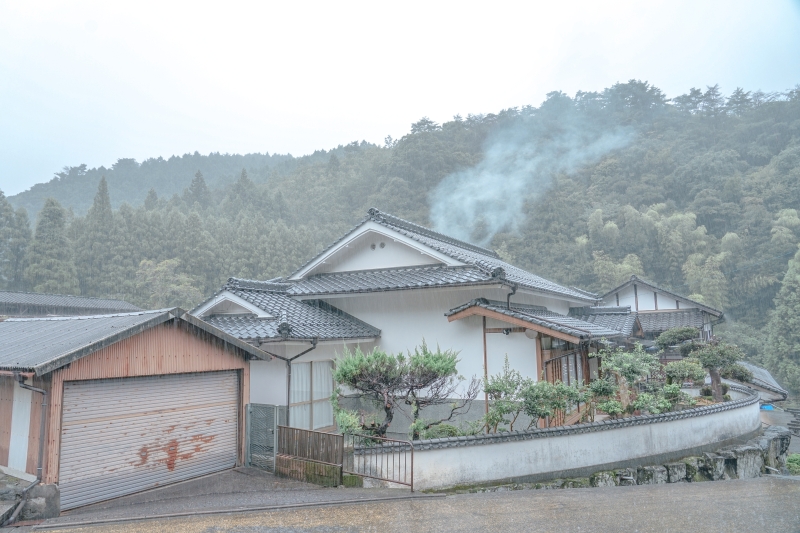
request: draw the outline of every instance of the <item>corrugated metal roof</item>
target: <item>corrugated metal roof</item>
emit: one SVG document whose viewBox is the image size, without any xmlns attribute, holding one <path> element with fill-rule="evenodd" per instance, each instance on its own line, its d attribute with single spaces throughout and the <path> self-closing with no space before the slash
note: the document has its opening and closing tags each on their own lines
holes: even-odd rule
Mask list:
<svg viewBox="0 0 800 533">
<path fill-rule="evenodd" d="M 0 337 L 3 341 L 0 345 L 0 369 L 33 371 L 45 365 L 84 351 L 90 350 L 81 356 L 91 353 L 90 348 L 104 341 L 110 341 L 131 330 L 145 329 L 174 318 L 169 309 L 107 315 L 69 317 L 31 318 L 8 319 L 0 323 Z"/>
<path fill-rule="evenodd" d="M 474 306 L 476 306 L 537 325 L 576 337 L 586 339 L 590 335 L 595 338 L 608 337 L 617 337 L 624 334 L 620 331 L 608 328 L 572 317 L 560 314 L 535 306 L 512 305 L 510 309 L 506 308 L 505 302 L 494 302 L 480 298 L 466 303 L 447 312 L 444 316 L 450 316 Z"/>
<path fill-rule="evenodd" d="M 122 300 L 53 294 L 4 291 L 0 291 L 0 309 L 4 306 L 30 306 L 54 308 L 73 308 L 81 310 L 87 310 L 117 312 L 127 312 L 142 311 L 138 307 Z"/>
<path fill-rule="evenodd" d="M 236 289 L 229 287 L 230 292 L 267 312 L 275 318 L 261 318 L 253 316 L 233 316 L 219 315 L 206 317 L 203 320 L 233 336 L 243 339 L 304 339 L 317 338 L 321 340 L 359 339 L 380 337 L 380 330 L 324 302 L 315 300 L 307 301 L 299 301 L 285 294 L 271 291 Z M 281 330 L 281 323 L 287 324 L 290 332 L 284 335 Z"/>
<path fill-rule="evenodd" d="M 501 260 L 496 252 L 452 238 L 419 225 L 372 208 L 361 222 L 347 233 L 298 269 L 292 276 L 301 271 L 318 258 L 326 253 L 368 221 L 373 221 L 461 262 L 477 267 L 486 273 L 528 289 L 558 295 L 579 301 L 594 303 L 597 299 L 594 295 L 585 291 L 567 288 L 535 275 Z M 390 290 L 392 289 L 376 287 L 370 290 Z M 389 285 L 394 286 L 398 282 L 392 281 Z M 355 272 L 355 275 L 366 274 Z"/>
<path fill-rule="evenodd" d="M 180 308 L 103 315 L 37 318 L 13 318 L 0 321 L 0 370 L 32 371 L 39 375 L 50 372 L 66 364 L 140 332 L 173 319 L 179 319 L 220 338 L 255 357 L 268 359 L 269 355 L 192 316 L 188 315 Z"/>
</svg>

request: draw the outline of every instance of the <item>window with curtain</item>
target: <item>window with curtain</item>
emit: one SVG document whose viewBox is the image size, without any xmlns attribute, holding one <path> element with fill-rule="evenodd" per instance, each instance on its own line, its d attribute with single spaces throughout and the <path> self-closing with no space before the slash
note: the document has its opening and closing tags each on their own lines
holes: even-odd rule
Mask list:
<svg viewBox="0 0 800 533">
<path fill-rule="evenodd" d="M 318 361 L 306 363 L 292 363 L 292 369 L 290 399 L 290 422 L 293 427 L 308 429 L 320 429 L 329 428 L 334 425 L 332 408 L 329 399 L 333 391 L 333 380 L 332 375 L 333 361 Z"/>
</svg>

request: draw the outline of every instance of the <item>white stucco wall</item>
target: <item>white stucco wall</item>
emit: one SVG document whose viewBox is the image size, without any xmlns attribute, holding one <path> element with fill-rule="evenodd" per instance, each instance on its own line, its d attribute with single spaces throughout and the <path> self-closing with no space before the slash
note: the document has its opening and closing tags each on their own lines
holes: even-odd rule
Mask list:
<svg viewBox="0 0 800 533">
<path fill-rule="evenodd" d="M 472 288 L 457 290 L 435 290 L 431 289 L 383 292 L 347 297 L 337 297 L 325 298 L 331 304 L 380 329 L 379 347 L 391 353 L 405 353 L 417 346 L 425 339 L 429 346 L 459 351 L 459 373 L 468 379 L 474 375 L 479 378 L 483 376 L 483 342 L 481 318 L 477 316 L 450 322 L 444 314 L 451 309 L 478 297 L 504 301 L 508 288 Z M 526 376 L 537 379 L 535 343 L 523 333 L 487 334 L 488 369 L 490 374 L 498 373 L 502 368 L 504 357 L 508 353 L 510 365 Z M 513 298 L 514 302 L 546 306 L 550 310 L 566 314 L 569 309 L 569 302 L 517 293 Z M 487 327 L 509 327 L 507 323 L 489 321 Z"/>
<path fill-rule="evenodd" d="M 635 460 L 665 454 L 674 454 L 749 434 L 760 427 L 759 403 L 712 414 L 677 420 L 577 434 L 490 444 L 414 451 L 414 476 L 415 490 L 431 489 L 474 484 L 594 467 Z"/>
<path fill-rule="evenodd" d="M 250 362 L 250 403 L 281 405 L 286 405 L 286 362 L 281 359 L 275 358 L 270 361 L 258 361 L 254 360 Z M 293 361 L 295 363 L 314 361 L 334 360 L 341 354 L 346 346 L 352 349 L 360 345 L 362 350 L 367 351 L 374 347 L 374 342 L 358 343 L 348 343 L 326 342 L 318 344 L 315 349 Z M 292 357 L 310 348 L 310 343 L 289 343 L 263 344 L 262 348 L 274 354 L 284 357 Z"/>
<path fill-rule="evenodd" d="M 690 309 L 697 307 L 687 302 L 681 302 L 678 304 L 674 296 L 669 295 L 662 292 L 654 291 L 646 286 L 637 285 L 638 299 L 638 311 L 651 311 L 656 310 L 654 293 L 658 292 L 658 310 Z M 609 294 L 603 301 L 603 305 L 617 306 L 616 295 L 619 294 L 619 306 L 630 306 L 633 311 L 637 310 L 636 305 L 636 296 L 632 285 L 614 293 Z"/>
</svg>

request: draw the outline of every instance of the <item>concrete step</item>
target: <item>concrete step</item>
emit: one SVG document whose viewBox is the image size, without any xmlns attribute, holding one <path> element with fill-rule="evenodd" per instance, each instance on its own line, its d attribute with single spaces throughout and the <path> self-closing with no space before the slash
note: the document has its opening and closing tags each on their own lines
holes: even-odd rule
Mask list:
<svg viewBox="0 0 800 533">
<path fill-rule="evenodd" d="M 16 506 L 17 502 L 15 501 L 4 500 L 0 500 L 0 524 L 2 524 L 10 517 L 14 510 Z"/>
</svg>

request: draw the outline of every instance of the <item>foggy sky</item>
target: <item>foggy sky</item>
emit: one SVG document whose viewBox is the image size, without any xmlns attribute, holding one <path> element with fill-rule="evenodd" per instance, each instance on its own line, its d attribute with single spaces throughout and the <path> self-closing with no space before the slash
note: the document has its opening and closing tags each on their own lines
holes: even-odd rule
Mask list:
<svg viewBox="0 0 800 533">
<path fill-rule="evenodd" d="M 137 3 L 17 2 L 0 1 L 0 188 L 9 196 L 47 179 L 66 165 L 110 166 L 120 157 L 146 158 L 193 152 L 259 152 L 303 154 L 362 139 L 381 144 L 385 136 L 402 137 L 422 115 L 442 123 L 458 113 L 487 113 L 513 106 L 538 105 L 549 91 L 598 90 L 632 78 L 650 81 L 672 97 L 687 92 L 690 87 L 719 83 L 727 95 L 738 85 L 750 90 L 783 91 L 800 82 L 800 0 L 751 1 L 561 2 L 423 3 L 287 3 Z"/>
</svg>

